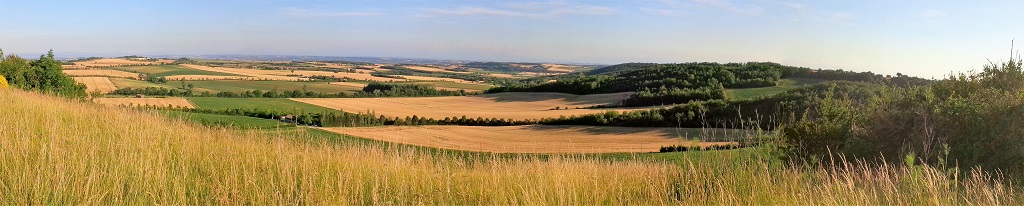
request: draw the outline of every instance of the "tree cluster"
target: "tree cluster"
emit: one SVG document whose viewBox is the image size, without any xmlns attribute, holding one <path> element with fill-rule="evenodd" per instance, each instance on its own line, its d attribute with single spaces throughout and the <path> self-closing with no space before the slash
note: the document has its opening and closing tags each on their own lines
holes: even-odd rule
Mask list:
<svg viewBox="0 0 1024 206">
<path fill-rule="evenodd" d="M 85 86 L 76 82 L 73 78 L 69 77 L 62 72 L 62 63 L 55 59 L 52 51 L 36 60 L 27 60 L 14 55 L 4 56 L 2 50 L 0 50 L 0 73 L 6 80 L 11 87 L 27 90 L 55 94 L 61 96 L 73 98 L 83 98 L 87 96 Z"/>
</svg>

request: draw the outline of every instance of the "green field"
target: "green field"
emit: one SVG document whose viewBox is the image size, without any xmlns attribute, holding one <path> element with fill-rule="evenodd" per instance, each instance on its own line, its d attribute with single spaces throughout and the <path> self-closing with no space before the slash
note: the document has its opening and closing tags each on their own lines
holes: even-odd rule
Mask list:
<svg viewBox="0 0 1024 206">
<path fill-rule="evenodd" d="M 160 77 L 176 75 L 202 75 L 225 76 L 240 76 L 238 75 L 225 73 L 205 71 L 201 70 L 193 69 L 178 65 L 153 65 L 149 66 L 141 66 L 119 67 L 114 67 L 113 69 L 131 72 L 140 73 L 146 73 L 153 77 Z"/>
<path fill-rule="evenodd" d="M 186 81 L 186 84 L 193 84 L 195 88 L 213 90 L 211 91 L 242 92 L 256 90 L 268 91 L 277 90 L 278 92 L 299 90 L 300 91 L 305 90 L 320 93 L 325 93 L 336 94 L 340 92 L 351 93 L 361 91 L 362 87 L 357 87 L 341 85 L 333 85 L 326 82 L 309 82 L 287 81 L 260 81 L 238 80 L 213 80 L 209 81 Z"/>
<path fill-rule="evenodd" d="M 779 85 L 771 87 L 752 88 L 736 89 L 726 89 L 726 98 L 736 100 L 755 99 L 765 97 L 777 94 L 802 86 L 821 82 L 821 80 L 803 79 L 781 79 Z"/>
<path fill-rule="evenodd" d="M 167 84 L 159 84 L 146 81 L 142 81 L 130 79 L 120 78 L 109 78 L 112 83 L 118 88 L 129 88 L 127 87 L 136 88 L 156 87 L 161 88 L 177 88 L 177 86 L 171 86 L 176 84 L 170 82 Z"/>
<path fill-rule="evenodd" d="M 267 109 L 286 112 L 293 111 L 304 112 L 308 113 L 313 112 L 324 112 L 337 111 L 331 109 L 299 102 L 283 98 L 228 98 L 206 97 L 190 97 L 186 98 L 199 108 L 206 109 L 263 109 Z"/>
<path fill-rule="evenodd" d="M 443 81 L 421 81 L 417 82 L 412 82 L 413 84 L 432 85 L 430 86 L 452 88 L 472 90 L 486 90 L 494 86 L 489 85 L 473 84 Z"/>
<path fill-rule="evenodd" d="M 270 129 L 294 127 L 294 125 L 276 120 L 242 116 L 224 115 L 183 112 L 180 111 L 158 111 L 158 112 L 171 118 L 175 118 L 198 123 L 203 125 L 212 126 L 220 126 L 243 129 Z"/>
</svg>

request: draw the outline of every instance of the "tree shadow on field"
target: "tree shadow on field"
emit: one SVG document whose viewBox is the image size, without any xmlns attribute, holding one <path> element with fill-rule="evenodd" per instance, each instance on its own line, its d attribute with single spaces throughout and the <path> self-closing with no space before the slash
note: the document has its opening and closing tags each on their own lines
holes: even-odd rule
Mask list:
<svg viewBox="0 0 1024 206">
<path fill-rule="evenodd" d="M 555 125 L 529 125 L 524 127 L 526 129 L 545 132 L 553 132 L 561 130 L 573 130 L 595 135 L 621 135 L 625 136 L 634 135 L 638 135 L 641 133 L 653 133 L 662 137 L 671 138 L 698 139 L 704 141 L 733 141 L 744 138 L 756 133 L 756 131 L 739 129 L 703 128 L 678 128 L 656 127 L 624 127 L 602 126 L 577 126 Z"/>
</svg>

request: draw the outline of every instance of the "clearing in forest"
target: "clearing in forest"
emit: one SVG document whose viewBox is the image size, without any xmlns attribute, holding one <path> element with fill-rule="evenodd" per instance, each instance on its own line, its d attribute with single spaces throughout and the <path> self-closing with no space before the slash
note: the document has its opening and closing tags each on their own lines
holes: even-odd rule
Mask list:
<svg viewBox="0 0 1024 206">
<path fill-rule="evenodd" d="M 500 118 L 520 120 L 531 119 L 556 118 L 563 115 L 567 116 L 600 113 L 608 111 L 616 111 L 650 109 L 644 108 L 584 109 L 574 109 L 600 105 L 618 103 L 631 93 L 623 93 L 583 95 L 556 93 L 507 92 L 502 93 L 467 96 L 380 98 L 296 98 L 292 100 L 324 107 L 346 111 L 373 111 L 377 114 L 392 117 L 405 117 L 415 115 L 429 118 L 442 119 L 446 117 L 491 118 Z M 561 109 L 555 111 L 556 106 Z"/>
<path fill-rule="evenodd" d="M 736 144 L 732 142 L 703 142 L 689 140 L 701 136 L 707 137 L 712 134 L 702 133 L 701 129 L 615 127 L 529 125 L 525 126 L 400 126 L 374 127 L 343 127 L 321 128 L 328 131 L 360 137 L 396 143 L 456 150 L 504 153 L 612 153 L 635 152 L 657 152 L 661 147 L 677 145 L 704 146 L 727 144 Z M 717 129 L 715 137 L 709 138 L 713 141 L 725 140 L 728 135 L 738 136 L 745 134 L 745 130 L 727 130 Z"/>
<path fill-rule="evenodd" d="M 145 106 L 168 107 L 172 107 L 195 108 L 193 104 L 187 100 L 183 98 L 97 98 L 93 101 L 102 105 L 115 106 L 121 106 L 130 107 Z"/>
<path fill-rule="evenodd" d="M 94 92 L 107 93 L 113 91 L 117 89 L 113 83 L 106 77 L 72 77 L 77 82 L 86 85 L 88 92 Z"/>
</svg>

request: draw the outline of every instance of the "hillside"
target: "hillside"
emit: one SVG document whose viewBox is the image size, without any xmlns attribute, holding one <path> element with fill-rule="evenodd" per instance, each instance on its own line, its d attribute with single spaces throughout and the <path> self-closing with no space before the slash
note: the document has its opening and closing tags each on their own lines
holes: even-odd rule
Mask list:
<svg viewBox="0 0 1024 206">
<path fill-rule="evenodd" d="M 0 94 L 0 116 L 13 117 L 0 124 L 0 181 L 0 203 L 24 205 L 33 204 L 311 204 L 650 204 L 924 204 L 1016 204 L 1021 198 L 1015 189 L 978 171 L 961 177 L 946 176 L 943 171 L 926 166 L 893 166 L 844 165 L 838 170 L 780 166 L 749 155 L 715 152 L 679 159 L 679 165 L 630 159 L 611 161 L 581 156 L 518 156 L 501 158 L 486 155 L 465 159 L 446 153 L 432 153 L 410 148 L 306 141 L 302 133 L 287 135 L 256 131 L 236 131 L 206 128 L 137 110 L 114 109 L 16 90 L 2 90 Z"/>
</svg>

